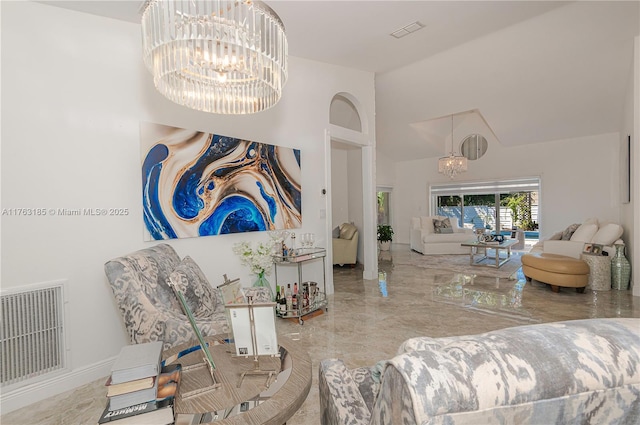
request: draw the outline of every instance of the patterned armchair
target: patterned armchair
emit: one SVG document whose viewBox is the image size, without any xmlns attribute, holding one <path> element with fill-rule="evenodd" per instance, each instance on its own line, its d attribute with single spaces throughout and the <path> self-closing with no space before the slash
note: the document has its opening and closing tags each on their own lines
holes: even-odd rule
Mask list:
<svg viewBox="0 0 640 425">
<path fill-rule="evenodd" d="M 322 425 L 443 424 L 453 425 L 498 424 L 640 424 L 640 318 L 619 319 L 590 319 L 515 327 L 477 335 L 441 338 L 415 338 L 405 341 L 394 358 L 370 368 L 348 369 L 342 361 L 334 359 L 321 362 L 319 378 Z"/>
<path fill-rule="evenodd" d="M 175 293 L 171 286 L 170 282 L 183 292 L 187 304 L 193 313 L 198 326 L 204 336 L 224 334 L 229 330 L 223 301 L 219 290 L 211 286 L 195 262 L 188 255 L 182 260 L 169 244 L 160 244 L 108 261 L 105 265 L 105 271 L 131 343 L 141 343 L 162 340 L 165 349 L 196 339 L 195 335 Z M 249 288 L 253 292 L 263 288 Z M 253 294 L 258 300 L 260 295 Z"/>
</svg>

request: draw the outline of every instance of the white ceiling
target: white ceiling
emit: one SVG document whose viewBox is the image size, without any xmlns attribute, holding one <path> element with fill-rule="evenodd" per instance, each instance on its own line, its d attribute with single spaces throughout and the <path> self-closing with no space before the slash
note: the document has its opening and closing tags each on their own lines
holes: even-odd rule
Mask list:
<svg viewBox="0 0 640 425">
<path fill-rule="evenodd" d="M 376 137 L 379 151 L 394 159 L 404 159 L 441 156 L 450 150 L 450 142 L 437 119 L 453 114 L 476 110 L 476 121 L 487 125 L 476 128 L 490 141 L 510 146 L 619 131 L 626 91 L 631 80 L 633 37 L 640 32 L 640 10 L 638 1 L 423 1 L 346 1 L 268 0 L 268 4 L 278 13 L 285 25 L 291 55 L 376 73 Z M 142 1 L 86 1 L 41 1 L 58 6 L 138 23 Z M 425 24 L 424 28 L 401 39 L 392 38 L 389 33 L 415 21 Z"/>
</svg>

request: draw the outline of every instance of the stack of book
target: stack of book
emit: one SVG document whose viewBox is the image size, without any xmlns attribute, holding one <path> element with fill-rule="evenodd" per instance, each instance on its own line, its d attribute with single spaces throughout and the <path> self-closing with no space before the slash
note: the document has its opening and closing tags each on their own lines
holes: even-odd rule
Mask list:
<svg viewBox="0 0 640 425">
<path fill-rule="evenodd" d="M 111 374 L 106 383 L 108 401 L 104 411 L 98 420 L 98 424 L 123 425 L 143 424 L 166 425 L 174 423 L 173 404 L 181 373 L 181 365 L 175 364 L 161 368 L 162 341 L 127 346 L 123 347 L 111 370 Z"/>
</svg>

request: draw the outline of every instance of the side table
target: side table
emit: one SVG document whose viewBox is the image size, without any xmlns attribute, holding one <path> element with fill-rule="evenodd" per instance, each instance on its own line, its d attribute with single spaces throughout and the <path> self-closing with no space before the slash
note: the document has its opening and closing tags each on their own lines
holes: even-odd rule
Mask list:
<svg viewBox="0 0 640 425">
<path fill-rule="evenodd" d="M 211 380 L 208 372 L 185 372 L 184 367 L 202 362 L 201 350 L 189 351 L 197 342 L 184 343 L 163 352 L 163 358 L 172 360 L 183 365 L 182 379 L 175 402 L 176 425 L 188 425 L 198 423 L 213 423 L 221 425 L 282 425 L 301 407 L 309 392 L 312 381 L 312 364 L 309 355 L 302 347 L 286 337 L 278 336 L 281 357 L 265 358 L 261 355 L 260 368 L 280 370 L 277 376 L 267 389 L 265 376 L 243 378 L 239 387 L 242 372 L 250 370 L 254 367 L 253 356 L 247 358 L 235 356 L 235 350 L 224 342 L 225 335 L 210 337 L 205 337 L 216 365 L 216 371 L 221 387 L 189 398 L 183 398 L 183 394 L 194 392 L 209 385 Z M 172 357 L 182 352 L 190 352 L 176 360 Z"/>
<path fill-rule="evenodd" d="M 525 248 L 525 235 L 524 230 L 520 229 L 516 229 L 518 230 L 513 230 L 511 233 L 511 239 L 517 239 L 518 241 L 512 248 L 514 249 L 521 250 Z"/>
<path fill-rule="evenodd" d="M 611 257 L 607 256 L 581 254 L 581 260 L 585 261 L 589 266 L 590 272 L 586 289 L 589 289 L 599 291 L 611 291 Z"/>
</svg>

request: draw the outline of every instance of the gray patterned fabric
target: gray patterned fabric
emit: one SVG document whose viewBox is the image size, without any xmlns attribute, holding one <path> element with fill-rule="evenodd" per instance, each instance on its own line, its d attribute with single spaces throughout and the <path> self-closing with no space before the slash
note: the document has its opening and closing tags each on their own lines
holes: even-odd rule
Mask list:
<svg viewBox="0 0 640 425">
<path fill-rule="evenodd" d="M 402 343 L 397 356 L 387 362 L 373 408 L 356 416 L 351 415 L 350 401 L 358 398 L 340 388 L 356 388 L 348 378 L 349 373 L 339 360 L 321 362 L 320 393 L 323 424 L 448 424 L 640 424 L 640 319 L 588 319 L 508 328 L 479 335 L 441 338 L 413 338 Z M 343 366 L 345 371 L 336 373 Z"/>
<path fill-rule="evenodd" d="M 369 424 L 370 420 L 370 410 L 367 405 L 373 405 L 373 397 L 367 402 L 363 397 L 356 382 L 354 381 L 352 373 L 348 370 L 342 361 L 334 359 L 322 361 L 320 365 L 319 378 L 319 386 L 321 405 L 321 423 L 326 425 L 330 424 L 361 425 Z"/>
<path fill-rule="evenodd" d="M 242 288 L 242 292 L 245 298 L 245 302 L 248 302 L 248 297 L 252 297 L 252 301 L 255 303 L 264 303 L 273 302 L 272 296 L 271 289 L 267 287 L 245 287 L 247 288 Z"/>
<path fill-rule="evenodd" d="M 574 223 L 567 227 L 562 233 L 560 240 L 570 240 L 572 235 L 577 229 L 581 225 L 578 223 Z"/>
<path fill-rule="evenodd" d="M 434 233 L 439 234 L 449 234 L 454 233 L 452 227 L 451 223 L 448 217 L 447 218 L 441 219 L 433 219 Z"/>
<path fill-rule="evenodd" d="M 170 280 L 183 295 L 187 304 L 195 317 L 200 318 L 208 318 L 216 312 L 217 298 L 213 292 L 220 292 L 212 288 L 201 270 L 191 257 L 186 256 L 179 264 L 169 276 Z"/>
<path fill-rule="evenodd" d="M 169 275 L 180 265 L 180 258 L 172 247 L 166 244 L 160 244 L 153 247 L 137 251 L 128 255 L 111 260 L 105 264 L 105 269 L 113 294 L 121 313 L 131 343 L 142 343 L 160 340 L 164 342 L 164 349 L 195 339 L 195 335 L 186 316 L 183 312 L 178 300 L 169 284 Z M 196 323 L 205 336 L 227 333 L 228 329 L 224 307 L 220 297 L 219 290 L 211 288 L 216 300 L 216 307 L 210 317 L 196 318 Z"/>
</svg>

